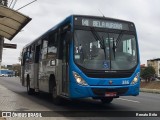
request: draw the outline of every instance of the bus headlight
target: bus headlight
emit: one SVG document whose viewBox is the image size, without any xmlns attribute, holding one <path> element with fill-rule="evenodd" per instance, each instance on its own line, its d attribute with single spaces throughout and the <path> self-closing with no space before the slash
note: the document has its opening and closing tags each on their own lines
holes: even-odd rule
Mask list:
<svg viewBox="0 0 160 120">
<path fill-rule="evenodd" d="M 77 83 L 81 85 L 86 86 L 88 85 L 85 80 L 83 80 L 79 74 L 75 72 L 73 72 L 73 75 L 76 80 Z"/>
<path fill-rule="evenodd" d="M 137 74 L 134 78 L 131 83 L 133 85 L 137 83 L 139 79 L 139 73 L 137 73 Z"/>
</svg>

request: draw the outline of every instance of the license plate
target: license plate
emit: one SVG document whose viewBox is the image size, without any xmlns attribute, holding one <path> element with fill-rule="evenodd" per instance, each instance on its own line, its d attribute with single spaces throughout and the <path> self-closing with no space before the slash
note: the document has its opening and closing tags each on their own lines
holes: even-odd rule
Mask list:
<svg viewBox="0 0 160 120">
<path fill-rule="evenodd" d="M 105 95 L 107 97 L 113 97 L 117 96 L 117 93 L 115 92 L 106 92 Z"/>
</svg>

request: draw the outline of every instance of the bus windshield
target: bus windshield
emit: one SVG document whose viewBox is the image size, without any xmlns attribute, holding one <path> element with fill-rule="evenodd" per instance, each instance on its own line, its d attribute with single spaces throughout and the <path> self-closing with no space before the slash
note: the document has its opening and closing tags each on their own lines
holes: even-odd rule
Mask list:
<svg viewBox="0 0 160 120">
<path fill-rule="evenodd" d="M 75 63 L 82 67 L 87 69 L 98 70 L 129 70 L 133 68 L 137 65 L 138 61 L 137 44 L 136 38 L 134 34 L 130 34 L 121 32 L 117 33 L 109 32 L 103 31 L 105 32 L 100 31 L 92 30 L 94 31 L 84 30 L 75 30 L 74 37 L 74 57 Z"/>
</svg>

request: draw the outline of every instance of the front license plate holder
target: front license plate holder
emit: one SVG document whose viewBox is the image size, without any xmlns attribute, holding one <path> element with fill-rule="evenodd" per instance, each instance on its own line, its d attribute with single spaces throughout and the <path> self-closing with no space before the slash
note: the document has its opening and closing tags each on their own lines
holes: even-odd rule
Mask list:
<svg viewBox="0 0 160 120">
<path fill-rule="evenodd" d="M 117 96 L 117 92 L 106 92 L 105 95 L 105 97 L 116 97 Z"/>
</svg>

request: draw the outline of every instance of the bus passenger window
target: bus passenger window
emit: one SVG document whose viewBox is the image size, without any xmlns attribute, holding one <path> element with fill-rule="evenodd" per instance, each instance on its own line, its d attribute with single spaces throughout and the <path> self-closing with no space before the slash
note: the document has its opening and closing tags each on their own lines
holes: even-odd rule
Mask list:
<svg viewBox="0 0 160 120">
<path fill-rule="evenodd" d="M 48 51 L 47 58 L 55 58 L 57 54 L 57 33 L 53 33 L 49 36 L 48 47 Z"/>
<path fill-rule="evenodd" d="M 42 59 L 46 59 L 47 57 L 47 51 L 48 41 L 46 40 L 43 41 L 42 54 Z"/>
<path fill-rule="evenodd" d="M 34 53 L 35 45 L 34 45 L 30 47 L 29 57 L 29 61 L 32 62 L 33 62 L 34 58 Z"/>
<path fill-rule="evenodd" d="M 28 48 L 25 54 L 25 58 L 26 62 L 29 62 L 29 57 L 30 53 L 29 48 Z"/>
<path fill-rule="evenodd" d="M 21 60 L 21 65 L 24 66 L 26 62 L 26 52 L 23 53 L 22 51 L 22 56 L 23 58 Z"/>
</svg>

